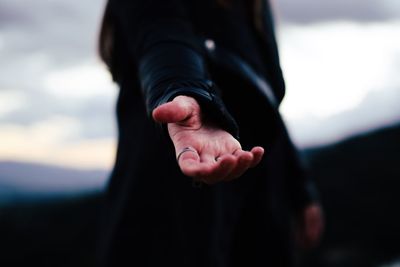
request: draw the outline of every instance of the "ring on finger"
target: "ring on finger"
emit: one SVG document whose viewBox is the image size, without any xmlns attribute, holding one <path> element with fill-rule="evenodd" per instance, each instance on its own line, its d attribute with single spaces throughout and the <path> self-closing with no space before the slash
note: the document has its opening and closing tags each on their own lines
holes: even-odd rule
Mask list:
<svg viewBox="0 0 400 267">
<path fill-rule="evenodd" d="M 179 162 L 180 157 L 186 152 L 192 152 L 197 154 L 197 152 L 194 148 L 190 147 L 185 147 L 177 156 L 177 161 Z"/>
</svg>

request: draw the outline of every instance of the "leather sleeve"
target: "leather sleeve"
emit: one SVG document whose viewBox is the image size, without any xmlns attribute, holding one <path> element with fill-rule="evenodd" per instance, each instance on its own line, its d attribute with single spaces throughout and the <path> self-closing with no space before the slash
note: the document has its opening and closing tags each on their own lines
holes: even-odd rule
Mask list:
<svg viewBox="0 0 400 267">
<path fill-rule="evenodd" d="M 152 111 L 158 106 L 173 99 L 176 95 L 185 95 L 193 97 L 199 102 L 203 115 L 207 119 L 212 120 L 238 139 L 238 128 L 236 123 L 225 107 L 221 99 L 216 85 L 210 81 L 203 56 L 203 50 L 192 28 L 182 0 L 110 0 L 109 7 L 116 21 L 116 25 L 126 41 L 129 48 L 129 55 L 137 68 L 138 76 L 149 117 Z"/>
</svg>

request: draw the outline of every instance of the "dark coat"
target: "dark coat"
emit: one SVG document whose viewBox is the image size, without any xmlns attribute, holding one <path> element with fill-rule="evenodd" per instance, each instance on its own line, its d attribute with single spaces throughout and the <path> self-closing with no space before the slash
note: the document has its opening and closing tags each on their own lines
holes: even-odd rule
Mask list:
<svg viewBox="0 0 400 267">
<path fill-rule="evenodd" d="M 280 103 L 284 94 L 284 86 L 269 7 L 265 1 L 258 18 L 250 1 L 233 0 L 230 5 L 223 7 L 210 0 L 110 0 L 107 7 L 103 33 L 103 56 L 120 88 L 117 109 L 119 132 L 119 142 L 116 160 L 109 186 L 99 252 L 101 264 L 108 266 L 222 266 L 290 266 L 292 257 L 291 217 L 316 198 L 310 190 L 311 186 L 303 170 L 277 109 L 259 88 L 233 69 L 215 62 L 204 48 L 204 39 L 212 39 L 217 47 L 235 55 L 246 64 L 262 79 L 268 82 L 275 98 Z M 203 111 L 228 131 L 239 138 L 244 149 L 261 144 L 267 151 L 261 164 L 233 182 L 198 188 L 193 186 L 190 178 L 184 176 L 177 165 L 173 146 L 164 131 L 152 122 L 148 114 L 157 106 L 180 94 L 191 95 L 199 101 Z M 254 23 L 255 19 L 262 23 L 261 28 Z"/>
</svg>

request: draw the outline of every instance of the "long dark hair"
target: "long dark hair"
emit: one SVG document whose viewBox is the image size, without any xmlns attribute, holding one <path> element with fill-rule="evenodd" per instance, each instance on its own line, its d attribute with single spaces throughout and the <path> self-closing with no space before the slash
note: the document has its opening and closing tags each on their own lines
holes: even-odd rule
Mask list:
<svg viewBox="0 0 400 267">
<path fill-rule="evenodd" d="M 113 40 L 114 22 L 111 17 L 111 11 L 110 13 L 109 3 L 107 3 L 103 16 L 100 27 L 98 46 L 98 52 L 100 56 L 100 57 L 106 65 L 110 68 L 112 60 L 113 49 L 113 45 L 114 41 Z"/>
</svg>

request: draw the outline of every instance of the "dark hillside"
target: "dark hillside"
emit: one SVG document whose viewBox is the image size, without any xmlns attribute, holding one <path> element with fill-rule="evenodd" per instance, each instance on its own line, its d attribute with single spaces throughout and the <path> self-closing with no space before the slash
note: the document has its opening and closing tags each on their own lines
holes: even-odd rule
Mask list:
<svg viewBox="0 0 400 267">
<path fill-rule="evenodd" d="M 304 154 L 310 165 L 311 173 L 316 182 L 321 194 L 321 200 L 325 209 L 327 224 L 325 236 L 321 247 L 315 254 L 320 256 L 306 266 L 341 266 L 376 266 L 377 262 L 387 261 L 400 256 L 400 143 L 400 126 L 398 125 L 351 138 L 340 143 L 324 147 L 305 150 Z"/>
</svg>

